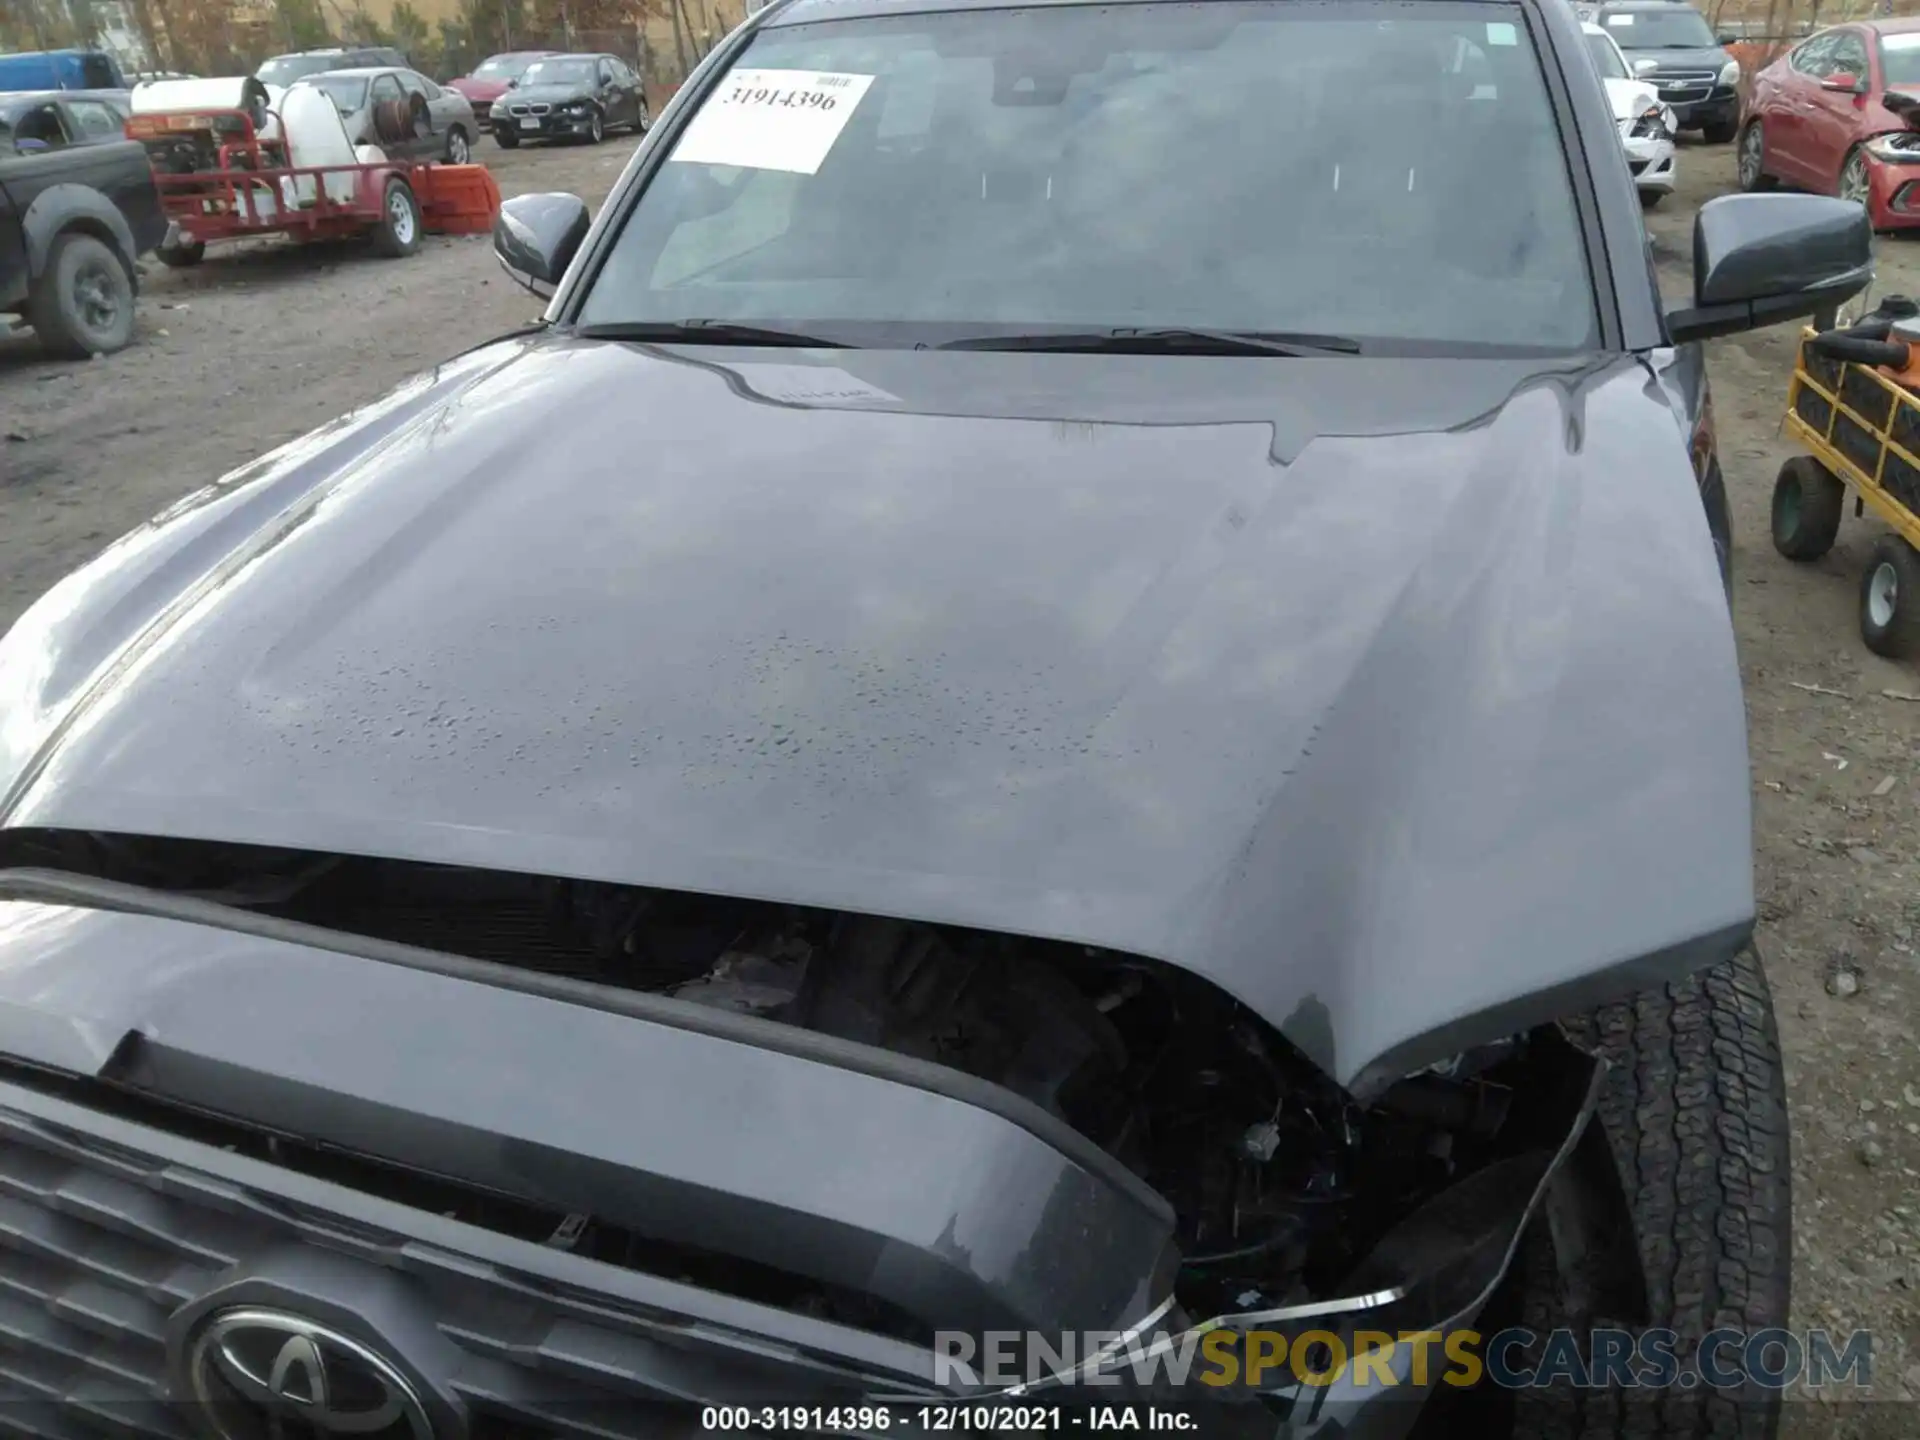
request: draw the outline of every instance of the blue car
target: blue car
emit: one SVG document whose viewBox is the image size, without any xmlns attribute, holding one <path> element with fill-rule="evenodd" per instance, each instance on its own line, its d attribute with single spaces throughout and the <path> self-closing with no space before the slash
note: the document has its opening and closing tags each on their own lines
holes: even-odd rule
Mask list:
<svg viewBox="0 0 1920 1440">
<path fill-rule="evenodd" d="M 127 80 L 114 56 L 97 50 L 70 49 L 0 55 L 0 93 L 11 92 L 61 90 L 124 90 L 129 88 Z"/>
</svg>

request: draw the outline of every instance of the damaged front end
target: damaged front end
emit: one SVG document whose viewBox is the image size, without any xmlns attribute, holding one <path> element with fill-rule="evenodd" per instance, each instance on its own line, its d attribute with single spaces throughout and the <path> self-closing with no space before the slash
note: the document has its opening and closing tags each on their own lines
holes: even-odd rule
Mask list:
<svg viewBox="0 0 1920 1440">
<path fill-rule="evenodd" d="M 1860 197 L 1871 213 L 1882 220 L 1908 216 L 1920 221 L 1920 99 L 1891 90 L 1882 97 L 1884 107 L 1905 122 L 1906 128 L 1871 136 L 1861 147 L 1869 162 L 1866 168 L 1867 194 Z"/>
<path fill-rule="evenodd" d="M 1338 1434 L 1360 1408 L 1415 1399 L 1438 1377 L 1401 1348 L 1393 1385 L 1304 1384 L 1294 1367 L 1254 1364 L 1312 1330 L 1354 1353 L 1364 1331 L 1404 1336 L 1475 1323 L 1506 1274 L 1525 1226 L 1579 1151 L 1603 1066 L 1549 1026 L 1458 1055 L 1357 1102 L 1248 1009 L 1179 968 L 1089 947 L 774 904 L 456 867 L 131 837 L 12 830 L 0 839 L 0 1091 L 77 1102 L 505 1236 L 816 1324 L 814 1356 L 883 1344 L 894 1361 L 808 1371 L 803 1398 L 1032 1396 L 1063 1403 L 1149 1396 L 1220 1406 L 1258 1424 Z M 656 1402 L 733 1403 L 771 1393 L 706 1370 L 661 1386 Z M 1232 1374 L 1192 1362 L 1197 1342 L 1218 1332 L 1248 1335 Z M 267 1257 L 248 1282 L 292 1285 Z M 448 1378 L 452 1404 L 487 1387 Z"/>
</svg>

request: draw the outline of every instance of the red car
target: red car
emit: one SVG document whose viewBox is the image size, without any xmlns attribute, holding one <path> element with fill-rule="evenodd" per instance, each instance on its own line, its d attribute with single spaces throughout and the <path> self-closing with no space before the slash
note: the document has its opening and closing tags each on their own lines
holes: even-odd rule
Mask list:
<svg viewBox="0 0 1920 1440">
<path fill-rule="evenodd" d="M 450 81 L 447 87 L 463 95 L 471 104 L 477 123 L 484 129 L 490 128 L 489 117 L 492 104 L 514 85 L 529 66 L 539 59 L 559 53 L 546 49 L 497 54 L 489 58 L 477 67 L 471 75 Z"/>
<path fill-rule="evenodd" d="M 1813 35 L 1755 75 L 1738 141 L 1738 175 L 1741 188 L 1752 192 L 1780 184 L 1860 200 L 1877 230 L 1920 228 L 1920 135 L 1905 117 L 1920 114 L 1920 17 L 1842 24 Z"/>
</svg>

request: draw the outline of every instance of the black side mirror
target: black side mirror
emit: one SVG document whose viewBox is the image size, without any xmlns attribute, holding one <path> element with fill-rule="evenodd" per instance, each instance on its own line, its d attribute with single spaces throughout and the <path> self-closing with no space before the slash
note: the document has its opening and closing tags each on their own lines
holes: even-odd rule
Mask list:
<svg viewBox="0 0 1920 1440">
<path fill-rule="evenodd" d="M 1678 343 L 1755 329 L 1831 308 L 1861 292 L 1873 279 L 1871 228 L 1865 209 L 1856 202 L 1825 197 L 1790 195 L 1726 195 L 1707 201 L 1697 214 L 1694 229 L 1694 300 L 1692 306 L 1667 312 L 1670 337 Z"/>
<path fill-rule="evenodd" d="M 588 208 L 580 198 L 567 193 L 535 193 L 504 201 L 493 229 L 495 255 L 509 274 L 538 296 L 551 297 L 591 226 Z"/>
</svg>

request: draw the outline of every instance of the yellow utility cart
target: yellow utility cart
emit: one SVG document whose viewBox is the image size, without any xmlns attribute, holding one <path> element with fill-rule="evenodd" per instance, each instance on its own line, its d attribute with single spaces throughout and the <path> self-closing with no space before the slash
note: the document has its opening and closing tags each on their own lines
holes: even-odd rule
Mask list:
<svg viewBox="0 0 1920 1440">
<path fill-rule="evenodd" d="M 1903 332 L 1912 321 L 1874 335 L 1803 331 L 1789 393 L 1785 427 L 1808 453 L 1788 459 L 1779 474 L 1771 501 L 1774 547 L 1787 559 L 1806 563 L 1824 556 L 1835 541 L 1849 484 L 1855 492 L 1855 514 L 1869 507 L 1893 532 L 1877 541 L 1860 583 L 1860 628 L 1866 644 L 1877 653 L 1897 659 L 1920 655 L 1920 490 L 1920 393 L 1920 342 L 1909 362 Z"/>
</svg>

